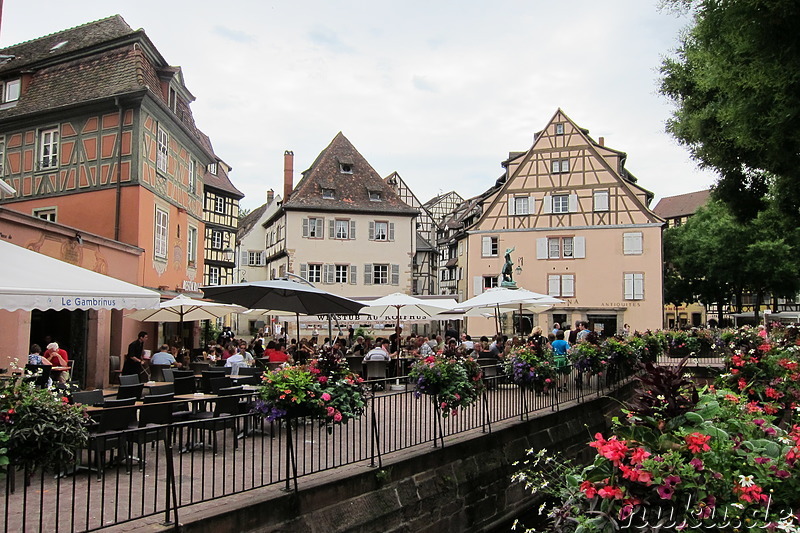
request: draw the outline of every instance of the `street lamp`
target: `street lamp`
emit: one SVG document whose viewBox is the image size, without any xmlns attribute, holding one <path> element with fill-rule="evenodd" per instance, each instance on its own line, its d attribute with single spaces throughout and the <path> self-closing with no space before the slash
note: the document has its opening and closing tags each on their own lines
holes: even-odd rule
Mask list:
<svg viewBox="0 0 800 533">
<path fill-rule="evenodd" d="M 222 251 L 224 258 L 227 262 L 233 262 L 235 257 L 235 252 L 232 248 L 228 247 Z"/>
</svg>

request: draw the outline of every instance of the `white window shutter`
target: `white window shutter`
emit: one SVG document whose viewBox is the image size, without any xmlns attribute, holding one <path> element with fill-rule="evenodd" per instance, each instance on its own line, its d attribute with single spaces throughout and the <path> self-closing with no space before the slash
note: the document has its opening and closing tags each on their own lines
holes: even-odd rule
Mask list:
<svg viewBox="0 0 800 533">
<path fill-rule="evenodd" d="M 389 222 L 388 225 L 388 240 L 390 241 L 394 241 L 395 239 L 395 226 L 394 222 Z"/>
<path fill-rule="evenodd" d="M 302 236 L 306 238 L 310 237 L 309 236 L 309 220 L 308 218 L 304 218 L 302 222 Z"/>
<path fill-rule="evenodd" d="M 568 199 L 569 205 L 568 205 L 570 213 L 578 212 L 578 198 L 577 194 L 570 194 Z"/>
<path fill-rule="evenodd" d="M 585 237 L 579 236 L 573 237 L 573 257 L 577 259 L 578 258 L 585 258 Z"/>
<path fill-rule="evenodd" d="M 357 266 L 355 265 L 350 265 L 349 279 L 349 283 L 354 285 L 357 284 Z"/>
<path fill-rule="evenodd" d="M 625 255 L 641 255 L 643 251 L 642 233 L 640 232 L 623 233 L 623 251 Z"/>
<path fill-rule="evenodd" d="M 570 274 L 560 276 L 561 278 L 562 291 L 561 297 L 574 297 L 575 293 L 574 280 L 574 275 Z"/>
<path fill-rule="evenodd" d="M 528 198 L 528 212 L 531 216 L 536 214 L 536 207 L 535 198 L 531 196 L 529 197 Z"/>
<path fill-rule="evenodd" d="M 306 264 L 301 264 L 300 267 L 300 274 L 301 278 L 306 279 L 307 279 L 308 273 L 308 265 Z"/>
<path fill-rule="evenodd" d="M 335 220 L 332 219 L 328 221 L 329 223 L 329 237 L 330 239 L 334 239 L 336 235 L 335 234 Z"/>
<path fill-rule="evenodd" d="M 640 274 L 634 274 L 633 277 L 634 282 L 633 285 L 633 293 L 635 299 L 639 300 L 643 299 L 644 287 L 644 274 L 638 273 Z"/>
<path fill-rule="evenodd" d="M 560 291 L 560 275 L 548 275 L 548 296 L 561 296 Z"/>
<path fill-rule="evenodd" d="M 399 264 L 392 264 L 391 267 L 391 285 L 399 285 L 399 280 L 400 276 L 399 269 Z"/>
<path fill-rule="evenodd" d="M 350 225 L 349 239 L 352 239 L 351 240 L 356 238 L 356 221 L 354 220 L 350 220 L 349 227 Z"/>
<path fill-rule="evenodd" d="M 514 196 L 509 195 L 508 197 L 507 195 L 507 205 L 508 215 L 511 216 L 515 215 L 515 204 L 516 200 Z"/>
<path fill-rule="evenodd" d="M 368 239 L 371 240 L 375 240 L 375 222 L 370 220 L 369 225 L 369 232 Z"/>
<path fill-rule="evenodd" d="M 544 214 L 548 214 L 552 213 L 552 197 L 549 195 L 545 195 L 543 201 L 543 206 L 542 211 Z"/>
<path fill-rule="evenodd" d="M 600 191 L 594 191 L 594 211 L 609 211 L 609 191 L 602 190 Z"/>
<path fill-rule="evenodd" d="M 323 275 L 324 283 L 329 284 L 334 284 L 334 265 L 330 264 L 324 264 L 323 267 L 324 274 Z"/>
<path fill-rule="evenodd" d="M 372 285 L 373 283 L 373 269 L 372 264 L 365 264 L 364 267 L 364 281 L 365 285 Z"/>
<path fill-rule="evenodd" d="M 624 276 L 624 299 L 633 299 L 634 287 L 633 274 L 626 273 Z"/>
<path fill-rule="evenodd" d="M 246 250 L 240 250 L 239 257 L 239 266 L 248 266 L 249 264 L 249 252 Z"/>
<path fill-rule="evenodd" d="M 544 238 L 536 238 L 536 247 L 537 259 L 548 259 L 548 240 L 545 236 Z"/>
<path fill-rule="evenodd" d="M 482 237 L 482 256 L 486 257 L 491 256 L 491 252 L 492 246 L 491 237 Z"/>
<path fill-rule="evenodd" d="M 260 264 L 261 266 L 265 266 L 266 264 L 266 260 L 267 254 L 266 250 L 265 250 L 261 252 L 260 257 Z"/>
<path fill-rule="evenodd" d="M 480 295 L 483 291 L 483 277 L 481 276 L 474 276 L 473 281 L 473 287 L 475 295 Z"/>
</svg>

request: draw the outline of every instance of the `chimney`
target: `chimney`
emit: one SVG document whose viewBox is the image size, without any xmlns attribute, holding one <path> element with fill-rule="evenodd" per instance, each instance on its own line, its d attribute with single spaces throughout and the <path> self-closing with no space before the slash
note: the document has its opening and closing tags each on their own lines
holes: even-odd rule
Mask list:
<svg viewBox="0 0 800 533">
<path fill-rule="evenodd" d="M 274 196 L 274 191 L 273 189 L 269 189 L 266 194 L 267 204 L 271 204 L 273 202 Z"/>
<path fill-rule="evenodd" d="M 290 150 L 286 150 L 284 154 L 284 186 L 283 197 L 282 199 L 284 203 L 288 200 L 293 188 L 293 152 Z"/>
<path fill-rule="evenodd" d="M 599 137 L 598 142 L 600 146 L 604 146 L 605 140 L 603 136 Z"/>
</svg>

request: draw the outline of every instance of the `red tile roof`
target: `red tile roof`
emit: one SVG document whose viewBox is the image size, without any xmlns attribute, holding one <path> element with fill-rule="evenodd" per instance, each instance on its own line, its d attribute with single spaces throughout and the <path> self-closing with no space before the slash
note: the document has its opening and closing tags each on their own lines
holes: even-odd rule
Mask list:
<svg viewBox="0 0 800 533">
<path fill-rule="evenodd" d="M 692 215 L 696 212 L 698 208 L 704 205 L 708 202 L 710 195 L 710 189 L 700 191 L 662 198 L 653 209 L 653 212 L 660 217 L 666 219 Z"/>
</svg>

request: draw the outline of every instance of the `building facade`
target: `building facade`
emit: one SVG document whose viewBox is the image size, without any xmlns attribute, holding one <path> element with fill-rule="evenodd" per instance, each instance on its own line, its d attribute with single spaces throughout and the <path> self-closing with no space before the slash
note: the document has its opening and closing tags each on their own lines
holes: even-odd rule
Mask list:
<svg viewBox="0 0 800 533">
<path fill-rule="evenodd" d="M 571 324 L 578 320 L 588 320 L 594 329 L 605 334 L 616 334 L 627 322 L 633 330 L 655 329 L 661 326 L 662 304 L 662 269 L 661 234 L 664 222 L 648 208 L 653 194 L 638 185 L 636 179 L 625 167 L 626 154 L 605 146 L 602 136 L 597 142 L 559 109 L 525 152 L 513 153 L 505 163 L 506 173 L 481 201 L 482 213 L 475 223 L 467 229 L 466 297 L 471 297 L 496 284 L 507 252 L 511 254 L 515 265 L 514 279 L 518 286 L 562 299 L 566 302 L 525 322 L 550 327 L 554 322 Z M 469 319 L 469 333 L 484 333 L 494 329 L 492 320 Z"/>
</svg>

